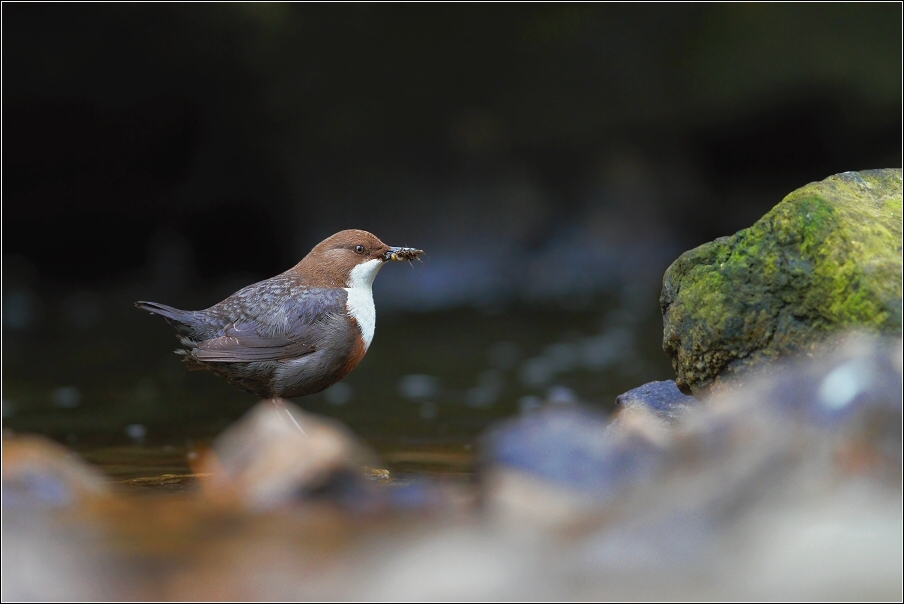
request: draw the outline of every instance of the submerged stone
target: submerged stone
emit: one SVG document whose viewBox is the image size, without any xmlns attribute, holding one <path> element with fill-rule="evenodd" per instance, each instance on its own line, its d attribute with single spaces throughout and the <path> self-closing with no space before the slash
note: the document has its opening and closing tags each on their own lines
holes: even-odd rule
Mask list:
<svg viewBox="0 0 904 604">
<path fill-rule="evenodd" d="M 743 375 L 752 368 L 792 354 L 810 352 L 831 335 L 853 328 L 898 337 L 902 329 L 902 169 L 842 173 L 795 190 L 751 227 L 685 252 L 665 272 L 660 302 L 664 321 L 663 348 L 672 360 L 678 387 L 687 394 L 706 395 Z"/>
</svg>

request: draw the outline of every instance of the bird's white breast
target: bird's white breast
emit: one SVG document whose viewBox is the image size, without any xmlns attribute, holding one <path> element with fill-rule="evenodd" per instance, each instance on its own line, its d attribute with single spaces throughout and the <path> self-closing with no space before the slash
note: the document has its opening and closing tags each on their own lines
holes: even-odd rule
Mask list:
<svg viewBox="0 0 904 604">
<path fill-rule="evenodd" d="M 346 291 L 348 295 L 346 306 L 351 317 L 355 319 L 358 324 L 364 344 L 366 350 L 371 344 L 375 329 L 375 309 L 372 292 L 372 283 L 383 263 L 380 259 L 374 259 L 360 264 L 353 268 L 350 274 Z"/>
</svg>

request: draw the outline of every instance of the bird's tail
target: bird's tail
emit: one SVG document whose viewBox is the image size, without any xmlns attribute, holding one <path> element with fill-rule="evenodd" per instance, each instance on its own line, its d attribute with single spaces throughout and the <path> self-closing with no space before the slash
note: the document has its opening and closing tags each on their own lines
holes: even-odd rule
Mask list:
<svg viewBox="0 0 904 604">
<path fill-rule="evenodd" d="M 135 302 L 136 307 L 181 323 L 191 323 L 191 311 L 186 311 L 178 309 L 160 303 L 141 301 Z"/>
<path fill-rule="evenodd" d="M 135 302 L 136 307 L 164 317 L 170 325 L 174 327 L 179 335 L 194 338 L 198 336 L 198 330 L 202 330 L 205 328 L 203 319 L 197 311 L 190 311 L 182 310 L 158 303 L 142 301 Z"/>
</svg>

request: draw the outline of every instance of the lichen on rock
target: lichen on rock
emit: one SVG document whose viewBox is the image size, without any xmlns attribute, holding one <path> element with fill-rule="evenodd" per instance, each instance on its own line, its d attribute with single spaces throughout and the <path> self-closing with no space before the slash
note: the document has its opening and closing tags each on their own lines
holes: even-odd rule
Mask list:
<svg viewBox="0 0 904 604">
<path fill-rule="evenodd" d="M 902 169 L 887 169 L 842 173 L 793 191 L 755 224 L 729 237 L 722 237 L 684 253 L 665 272 L 660 300 L 664 323 L 663 348 L 671 358 L 679 388 L 685 393 L 704 396 L 739 378 L 750 369 L 788 355 L 811 352 L 830 335 L 850 328 L 900 337 L 902 329 Z"/>
</svg>

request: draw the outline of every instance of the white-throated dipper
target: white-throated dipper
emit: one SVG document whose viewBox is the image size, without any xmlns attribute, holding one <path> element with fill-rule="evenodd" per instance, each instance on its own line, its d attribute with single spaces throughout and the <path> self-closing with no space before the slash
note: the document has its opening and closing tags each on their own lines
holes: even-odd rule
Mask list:
<svg viewBox="0 0 904 604">
<path fill-rule="evenodd" d="M 319 392 L 339 381 L 360 362 L 372 341 L 375 327 L 375 310 L 372 293 L 372 283 L 382 265 L 388 261 L 413 260 L 424 252 L 418 249 L 388 246 L 371 233 L 360 230 L 344 230 L 322 241 L 294 267 L 276 276 L 248 286 L 205 310 L 187 311 L 152 302 L 135 302 L 138 308 L 163 316 L 175 329 L 184 348 L 177 350 L 191 369 L 205 369 L 260 397 L 276 400 Z"/>
</svg>

